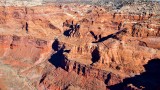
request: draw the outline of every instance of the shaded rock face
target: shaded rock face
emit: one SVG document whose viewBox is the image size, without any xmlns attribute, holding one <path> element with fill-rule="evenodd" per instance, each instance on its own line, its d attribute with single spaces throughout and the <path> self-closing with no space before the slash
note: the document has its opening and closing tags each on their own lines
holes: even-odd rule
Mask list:
<svg viewBox="0 0 160 90">
<path fill-rule="evenodd" d="M 149 90 L 153 89 L 158 90 L 160 88 L 159 83 L 160 85 L 160 80 L 159 76 L 160 72 L 158 69 L 160 64 L 160 60 L 158 59 L 154 59 L 150 61 L 145 65 L 144 66 L 144 67 L 146 71 L 143 73 L 139 75 L 137 75 L 133 77 L 125 79 L 124 79 L 122 83 L 114 85 L 110 87 L 111 90 L 114 89 L 112 90 L 121 89 L 127 88 L 126 89 L 128 88 L 129 90 L 129 88 L 134 90 L 141 89 Z M 129 84 L 133 84 L 134 85 L 129 85 Z"/>
<path fill-rule="evenodd" d="M 63 27 L 65 28 L 66 26 L 67 28 L 64 32 L 63 34 L 68 37 L 74 37 L 79 38 L 80 36 L 80 26 L 77 22 L 75 25 L 73 21 L 71 22 L 70 23 L 67 19 L 66 22 L 63 23 Z"/>
<path fill-rule="evenodd" d="M 0 89 L 17 89 L 17 87 L 24 86 L 19 89 L 34 90 L 102 90 L 111 89 L 115 90 L 120 89 L 159 89 L 159 73 L 157 69 L 159 65 L 160 52 L 159 25 L 159 16 L 156 14 L 151 15 L 147 14 L 142 15 L 124 12 L 119 13 L 115 12 L 106 12 L 105 8 L 96 6 L 72 4 L 57 5 L 47 4 L 42 6 L 26 7 L 0 7 L 0 30 Z M 13 77 L 17 77 L 16 81 Z M 13 84 L 17 82 L 17 85 Z"/>
</svg>

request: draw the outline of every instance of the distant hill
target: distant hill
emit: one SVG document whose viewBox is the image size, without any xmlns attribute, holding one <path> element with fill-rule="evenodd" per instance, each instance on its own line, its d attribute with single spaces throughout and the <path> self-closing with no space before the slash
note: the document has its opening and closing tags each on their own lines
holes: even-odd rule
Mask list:
<svg viewBox="0 0 160 90">
<path fill-rule="evenodd" d="M 32 6 L 41 5 L 45 3 L 55 2 L 64 3 L 82 3 L 87 4 L 98 5 L 107 6 L 109 5 L 113 7 L 114 8 L 120 8 L 125 5 L 128 4 L 139 2 L 154 1 L 160 1 L 160 0 L 0 0 L 0 6 L 5 6 L 3 5 L 8 6 L 24 6 L 22 5 L 27 6 Z"/>
</svg>

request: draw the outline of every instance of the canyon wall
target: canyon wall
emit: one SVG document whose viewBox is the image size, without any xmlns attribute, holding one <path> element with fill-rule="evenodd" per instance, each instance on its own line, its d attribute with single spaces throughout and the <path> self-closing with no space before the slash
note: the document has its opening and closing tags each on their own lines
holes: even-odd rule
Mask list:
<svg viewBox="0 0 160 90">
<path fill-rule="evenodd" d="M 159 41 L 160 31 L 159 14 L 155 13 L 145 13 L 147 14 L 127 12 L 123 7 L 122 10 L 109 12 L 103 7 L 88 5 L 82 5 L 71 3 L 73 4 L 45 4 L 41 6 L 23 7 L 16 7 L 12 6 L 0 7 L 0 71 L 0 89 L 6 89 L 37 90 L 64 90 L 102 90 L 111 89 L 115 90 L 118 86 L 122 89 L 130 87 L 137 88 L 141 88 L 140 86 L 148 88 L 146 83 L 152 83 L 151 87 L 158 89 L 159 78 L 154 79 L 150 76 L 152 64 L 155 60 L 159 60 L 160 56 L 160 48 Z M 132 79 L 137 80 L 137 77 L 143 85 L 132 82 Z M 156 70 L 154 74 L 160 75 Z M 17 84 L 11 85 L 17 82 Z M 13 79 L 12 77 L 17 77 Z M 144 86 L 142 81 L 144 81 Z"/>
</svg>

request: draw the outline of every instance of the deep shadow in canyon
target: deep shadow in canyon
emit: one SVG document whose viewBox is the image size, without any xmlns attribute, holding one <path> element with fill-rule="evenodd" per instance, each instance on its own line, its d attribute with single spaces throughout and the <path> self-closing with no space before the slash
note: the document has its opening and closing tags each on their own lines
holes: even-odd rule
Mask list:
<svg viewBox="0 0 160 90">
<path fill-rule="evenodd" d="M 64 54 L 64 52 L 68 53 L 71 51 L 69 50 L 65 50 L 65 46 L 63 44 L 60 48 L 59 43 L 58 39 L 57 39 L 53 42 L 52 47 L 52 49 L 57 52 L 53 54 L 49 60 L 49 62 L 57 68 L 60 67 L 63 69 L 65 69 L 65 62 L 66 64 L 65 60 L 67 60 L 67 58 Z"/>
<path fill-rule="evenodd" d="M 98 48 L 96 47 L 91 54 L 92 54 L 92 62 L 94 63 L 98 62 L 98 61 L 100 58 L 100 54 Z"/>
<path fill-rule="evenodd" d="M 123 82 L 118 84 L 107 87 L 108 88 L 111 90 L 122 90 L 126 89 L 127 85 L 132 84 L 138 88 L 145 90 L 160 90 L 160 59 L 153 59 L 149 61 L 148 64 L 144 65 L 144 67 L 146 71 L 146 72 L 143 73 L 139 75 L 133 76 L 135 77 L 128 78 L 123 80 Z M 131 90 L 133 89 L 128 89 Z"/>
<path fill-rule="evenodd" d="M 68 37 L 70 36 L 72 31 L 73 31 L 73 29 L 69 29 L 65 31 L 64 31 L 63 35 L 64 35 Z"/>
<path fill-rule="evenodd" d="M 111 38 L 114 39 L 118 40 L 120 39 L 116 36 L 123 34 L 126 34 L 127 33 L 127 29 L 125 28 L 115 33 L 107 35 L 108 36 L 102 37 L 101 38 L 101 34 L 99 38 L 97 37 L 99 36 L 95 35 L 93 31 L 90 31 L 90 33 L 95 40 L 95 41 L 91 43 L 96 43 L 103 42 Z"/>
<path fill-rule="evenodd" d="M 59 43 L 58 39 L 55 39 L 55 40 L 52 45 L 52 49 L 55 51 L 58 51 L 59 47 Z"/>
</svg>

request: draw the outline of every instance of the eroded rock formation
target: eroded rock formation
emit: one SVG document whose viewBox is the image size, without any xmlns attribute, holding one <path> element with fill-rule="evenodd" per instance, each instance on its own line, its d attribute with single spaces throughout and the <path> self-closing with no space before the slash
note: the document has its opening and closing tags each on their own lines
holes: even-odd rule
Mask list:
<svg viewBox="0 0 160 90">
<path fill-rule="evenodd" d="M 6 6 L 0 7 L 0 89 L 11 89 L 15 90 L 19 89 L 24 90 L 73 90 L 92 90 L 121 89 L 152 89 L 159 89 L 159 79 L 156 75 L 155 78 L 150 78 L 153 73 L 151 71 L 154 60 L 156 59 L 156 62 L 159 62 L 160 54 L 160 46 L 159 42 L 160 30 L 160 24 L 159 22 L 160 18 L 158 13 L 149 14 L 151 13 L 144 14 L 140 13 L 127 12 L 126 8 L 123 8 L 118 11 L 107 11 L 106 8 L 97 6 L 76 4 L 43 4 L 45 5 L 28 7 L 24 6 L 17 7 L 13 6 Z M 140 79 L 140 84 L 138 81 L 134 82 L 131 80 L 137 80 Z M 151 87 L 147 87 L 148 83 L 151 83 Z M 159 75 L 158 70 L 153 72 Z M 143 82 L 142 82 L 144 78 L 146 80 Z"/>
</svg>

